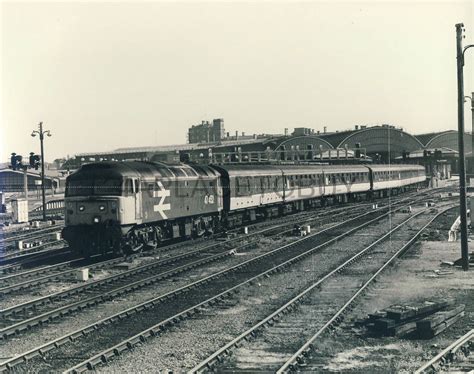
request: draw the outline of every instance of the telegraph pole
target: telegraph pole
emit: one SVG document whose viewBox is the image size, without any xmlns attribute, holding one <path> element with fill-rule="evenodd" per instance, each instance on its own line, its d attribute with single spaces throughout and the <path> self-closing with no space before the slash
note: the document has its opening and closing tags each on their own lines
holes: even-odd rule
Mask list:
<svg viewBox="0 0 474 374">
<path fill-rule="evenodd" d="M 464 25 L 461 23 L 456 25 L 457 66 L 457 79 L 458 101 L 458 132 L 459 154 L 460 202 L 461 240 L 461 253 L 462 267 L 464 271 L 469 270 L 469 254 L 468 249 L 467 216 L 466 191 L 465 155 L 464 148 L 464 92 L 463 77 L 464 55 L 462 44 L 462 35 Z"/>
</svg>

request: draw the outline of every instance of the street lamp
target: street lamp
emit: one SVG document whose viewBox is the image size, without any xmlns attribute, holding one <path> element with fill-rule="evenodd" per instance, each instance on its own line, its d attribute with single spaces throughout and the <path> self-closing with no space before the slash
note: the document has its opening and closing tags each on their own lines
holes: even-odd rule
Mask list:
<svg viewBox="0 0 474 374">
<path fill-rule="evenodd" d="M 49 130 L 43 130 L 43 125 L 41 121 L 38 126 L 39 130 L 34 130 L 31 134 L 32 137 L 34 137 L 38 134 L 39 135 L 41 150 L 41 177 L 42 195 L 43 217 L 43 221 L 46 221 L 46 207 L 45 186 L 45 182 L 44 159 L 44 149 L 43 142 L 45 133 L 50 138 L 51 134 Z"/>
</svg>

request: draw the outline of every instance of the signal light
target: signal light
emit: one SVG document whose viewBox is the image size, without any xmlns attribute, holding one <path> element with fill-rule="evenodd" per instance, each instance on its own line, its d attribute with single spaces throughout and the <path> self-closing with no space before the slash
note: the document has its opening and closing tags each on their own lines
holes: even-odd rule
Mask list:
<svg viewBox="0 0 474 374">
<path fill-rule="evenodd" d="M 15 153 L 12 153 L 11 156 L 11 164 L 10 166 L 12 170 L 20 170 L 22 167 L 22 156 Z"/>
<path fill-rule="evenodd" d="M 40 156 L 38 155 L 36 155 L 32 152 L 30 152 L 29 161 L 29 165 L 30 167 L 36 169 L 34 170 L 38 170 L 40 163 Z"/>
</svg>

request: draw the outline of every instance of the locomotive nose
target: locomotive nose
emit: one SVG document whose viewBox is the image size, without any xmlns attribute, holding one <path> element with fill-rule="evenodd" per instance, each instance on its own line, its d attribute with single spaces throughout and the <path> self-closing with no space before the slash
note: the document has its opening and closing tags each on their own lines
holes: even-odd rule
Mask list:
<svg viewBox="0 0 474 374">
<path fill-rule="evenodd" d="M 79 199 L 81 200 L 71 201 L 67 202 L 66 217 L 66 224 L 77 225 L 83 224 L 88 225 L 92 224 L 95 225 L 107 222 L 119 222 L 118 208 L 117 210 L 118 204 L 116 200 L 105 199 L 89 200 Z"/>
</svg>

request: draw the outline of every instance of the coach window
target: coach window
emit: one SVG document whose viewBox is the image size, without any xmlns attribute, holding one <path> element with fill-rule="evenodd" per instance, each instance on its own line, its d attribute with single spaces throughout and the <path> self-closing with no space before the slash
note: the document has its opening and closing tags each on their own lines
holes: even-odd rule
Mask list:
<svg viewBox="0 0 474 374">
<path fill-rule="evenodd" d="M 139 189 L 140 186 L 139 181 L 140 180 L 136 179 L 134 181 L 134 192 L 137 193 L 140 191 L 140 187 Z"/>
</svg>

